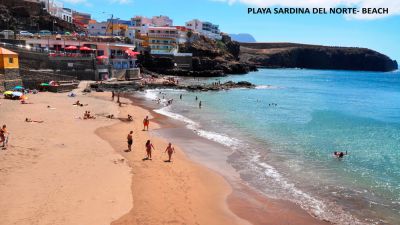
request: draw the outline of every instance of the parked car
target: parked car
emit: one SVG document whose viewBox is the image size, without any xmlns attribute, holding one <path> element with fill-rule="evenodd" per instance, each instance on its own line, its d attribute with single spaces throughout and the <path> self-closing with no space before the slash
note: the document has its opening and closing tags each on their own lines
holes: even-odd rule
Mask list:
<svg viewBox="0 0 400 225">
<path fill-rule="evenodd" d="M 38 34 L 42 36 L 50 36 L 53 34 L 48 30 L 40 30 Z"/>
<path fill-rule="evenodd" d="M 14 31 L 10 30 L 4 30 L 0 32 L 0 36 L 6 38 L 6 37 L 9 38 L 14 36 Z"/>
<path fill-rule="evenodd" d="M 19 34 L 20 36 L 24 36 L 31 37 L 33 36 L 33 34 L 27 31 L 20 31 Z"/>
</svg>

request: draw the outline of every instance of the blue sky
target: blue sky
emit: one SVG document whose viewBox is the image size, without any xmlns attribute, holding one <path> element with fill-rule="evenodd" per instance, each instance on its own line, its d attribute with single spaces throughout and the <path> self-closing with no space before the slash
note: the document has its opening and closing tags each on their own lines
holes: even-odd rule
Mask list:
<svg viewBox="0 0 400 225">
<path fill-rule="evenodd" d="M 175 25 L 183 25 L 185 21 L 195 18 L 219 24 L 222 31 L 228 33 L 250 33 L 260 42 L 292 42 L 338 46 L 347 46 L 364 47 L 379 51 L 400 62 L 400 14 L 375 19 L 367 18 L 346 18 L 342 15 L 247 15 L 247 7 L 267 6 L 272 7 L 278 6 L 273 2 L 279 2 L 280 7 L 292 6 L 289 0 L 276 1 L 272 0 L 167 0 L 63 0 L 65 6 L 85 12 L 91 13 L 93 18 L 99 20 L 106 20 L 110 13 L 122 19 L 128 19 L 136 15 L 150 16 L 159 15 L 168 15 L 173 19 Z M 390 12 L 400 13 L 400 5 L 394 1 L 383 0 L 382 7 L 389 7 Z M 343 5 L 346 1 L 361 2 L 359 6 L 367 6 L 371 0 L 341 0 Z M 320 0 L 323 7 L 335 7 L 330 2 L 339 2 L 332 0 Z M 308 7 L 307 2 L 314 2 L 309 0 L 298 1 L 298 7 Z"/>
</svg>

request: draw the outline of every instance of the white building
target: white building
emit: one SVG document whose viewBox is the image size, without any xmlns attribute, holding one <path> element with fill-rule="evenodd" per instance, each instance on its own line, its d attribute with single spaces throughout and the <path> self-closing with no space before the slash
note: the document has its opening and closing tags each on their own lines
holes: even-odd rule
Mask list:
<svg viewBox="0 0 400 225">
<path fill-rule="evenodd" d="M 55 16 L 61 19 L 70 23 L 72 23 L 73 19 L 72 21 L 73 16 L 72 14 L 72 10 L 68 8 L 59 8 L 56 10 L 56 14 Z"/>
<path fill-rule="evenodd" d="M 220 40 L 222 38 L 220 30 L 218 25 L 213 24 L 210 22 L 201 21 L 197 19 L 194 19 L 185 23 L 186 28 L 190 29 L 194 32 L 196 32 L 203 35 L 208 37 L 212 39 L 216 39 Z"/>
<path fill-rule="evenodd" d="M 105 36 L 106 34 L 108 23 L 106 22 L 102 22 L 100 23 L 89 24 L 88 27 L 88 34 L 92 36 Z"/>
<path fill-rule="evenodd" d="M 159 15 L 161 16 L 153 16 L 151 21 L 152 21 L 153 26 L 160 27 L 174 26 L 173 25 L 173 20 L 168 17 L 169 16 L 165 16 Z"/>
</svg>

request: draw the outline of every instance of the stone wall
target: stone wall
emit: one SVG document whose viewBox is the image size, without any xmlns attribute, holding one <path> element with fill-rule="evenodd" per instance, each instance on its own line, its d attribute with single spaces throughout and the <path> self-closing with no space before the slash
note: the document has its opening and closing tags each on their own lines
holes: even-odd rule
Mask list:
<svg viewBox="0 0 400 225">
<path fill-rule="evenodd" d="M 40 71 L 25 69 L 21 69 L 20 71 L 22 78 L 23 76 L 22 82 L 24 86 L 24 87 L 32 89 L 37 88 L 38 88 L 41 83 L 48 82 L 53 80 L 56 81 L 69 81 L 76 80 L 76 76 L 70 76 L 59 74 L 57 74 L 51 71 Z"/>
<path fill-rule="evenodd" d="M 22 82 L 21 77 L 19 71 L 19 69 L 1 69 L 0 72 L 0 91 L 4 91 L 13 89 L 14 87 L 18 85 L 22 85 Z"/>
</svg>

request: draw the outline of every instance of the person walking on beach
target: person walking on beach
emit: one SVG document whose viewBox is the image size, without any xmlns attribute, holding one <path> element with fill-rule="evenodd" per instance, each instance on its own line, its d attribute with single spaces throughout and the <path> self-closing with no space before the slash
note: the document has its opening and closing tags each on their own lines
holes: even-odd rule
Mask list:
<svg viewBox="0 0 400 225">
<path fill-rule="evenodd" d="M 112 93 L 112 101 L 114 101 L 115 94 L 113 90 Z"/>
<path fill-rule="evenodd" d="M 152 158 L 152 154 L 151 156 L 152 152 L 152 148 L 154 151 L 155 149 L 153 145 L 150 141 L 151 140 L 147 140 L 147 141 L 145 145 L 146 150 L 147 158 L 144 159 L 151 160 Z"/>
<path fill-rule="evenodd" d="M 132 151 L 131 150 L 131 147 L 133 143 L 133 136 L 132 138 L 133 131 L 130 131 L 127 137 L 128 147 L 128 152 Z"/>
<path fill-rule="evenodd" d="M 147 130 L 146 129 L 146 127 L 148 132 L 149 126 L 149 119 L 147 115 L 143 121 L 144 126 L 143 131 Z"/>
<path fill-rule="evenodd" d="M 182 94 L 180 94 L 180 100 L 182 100 Z"/>
<path fill-rule="evenodd" d="M 196 102 L 198 99 L 197 95 L 195 98 Z"/>
<path fill-rule="evenodd" d="M 173 148 L 171 143 L 169 143 L 165 151 L 166 152 L 168 153 L 168 157 L 169 157 L 167 162 L 171 162 L 171 159 L 172 155 L 175 151 L 174 146 Z"/>
<path fill-rule="evenodd" d="M 202 106 L 202 102 L 200 100 L 199 105 L 200 110 Z"/>
<path fill-rule="evenodd" d="M 0 143 L 3 143 L 2 147 L 5 147 L 3 148 L 7 147 L 8 140 L 9 136 L 9 131 L 8 133 L 7 128 L 5 124 L 4 124 L 1 129 L 0 132 L 2 132 L 2 134 L 0 134 Z"/>
</svg>

